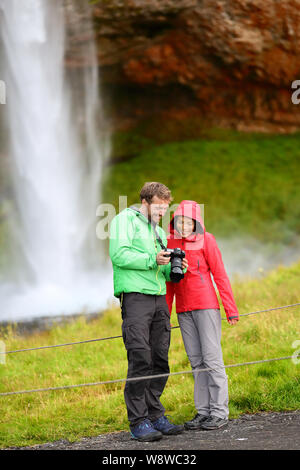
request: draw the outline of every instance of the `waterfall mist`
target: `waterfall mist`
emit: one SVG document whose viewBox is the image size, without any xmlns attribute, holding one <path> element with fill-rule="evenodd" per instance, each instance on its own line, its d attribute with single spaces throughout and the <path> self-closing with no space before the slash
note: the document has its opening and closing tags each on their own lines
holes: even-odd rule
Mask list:
<svg viewBox="0 0 300 470">
<path fill-rule="evenodd" d="M 218 244 L 221 251 L 225 267 L 230 278 L 233 279 L 236 275 L 240 278 L 252 278 L 264 276 L 271 270 L 279 266 L 289 266 L 299 261 L 300 257 L 300 236 L 294 235 L 293 239 L 288 245 L 281 242 L 273 243 L 264 243 L 251 237 L 242 236 L 225 239 L 220 239 L 217 237 Z"/>
</svg>

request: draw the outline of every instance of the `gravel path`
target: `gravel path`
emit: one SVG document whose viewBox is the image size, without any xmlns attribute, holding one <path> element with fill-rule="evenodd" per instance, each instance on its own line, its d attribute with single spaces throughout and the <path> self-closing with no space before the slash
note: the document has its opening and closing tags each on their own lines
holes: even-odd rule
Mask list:
<svg viewBox="0 0 300 470">
<path fill-rule="evenodd" d="M 300 410 L 291 412 L 262 413 L 250 415 L 244 415 L 236 419 L 229 420 L 228 425 L 218 430 L 210 431 L 186 431 L 181 435 L 169 437 L 164 436 L 162 440 L 151 443 L 143 443 L 132 440 L 128 432 L 119 432 L 84 438 L 77 442 L 72 443 L 67 440 L 61 440 L 49 443 L 27 447 L 12 447 L 8 449 L 38 450 L 127 450 L 171 450 L 248 450 L 252 449 L 263 450 L 300 450 Z"/>
</svg>

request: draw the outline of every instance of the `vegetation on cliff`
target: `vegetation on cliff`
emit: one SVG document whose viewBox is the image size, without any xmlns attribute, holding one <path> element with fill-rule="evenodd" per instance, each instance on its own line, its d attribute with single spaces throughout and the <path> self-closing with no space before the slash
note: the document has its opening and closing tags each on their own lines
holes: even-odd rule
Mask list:
<svg viewBox="0 0 300 470">
<path fill-rule="evenodd" d="M 182 199 L 192 199 L 204 205 L 206 229 L 218 236 L 248 235 L 265 242 L 293 244 L 296 236 L 300 235 L 300 188 L 299 181 L 300 165 L 299 134 L 283 135 L 245 134 L 234 131 L 207 129 L 201 139 L 167 142 L 163 129 L 149 127 L 145 133 L 120 133 L 115 137 L 114 152 L 128 157 L 105 169 L 103 200 L 114 204 L 118 213 L 119 195 L 127 195 L 128 205 L 139 202 L 139 190 L 145 181 L 160 181 L 171 188 L 175 203 L 179 203 Z M 168 135 L 174 134 L 177 129 L 169 129 Z M 184 136 L 184 129 L 178 130 L 178 135 Z"/>
</svg>

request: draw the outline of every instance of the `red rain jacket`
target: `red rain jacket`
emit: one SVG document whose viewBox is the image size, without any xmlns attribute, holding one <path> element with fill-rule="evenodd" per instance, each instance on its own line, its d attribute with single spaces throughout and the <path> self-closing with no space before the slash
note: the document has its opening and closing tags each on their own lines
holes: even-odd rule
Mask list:
<svg viewBox="0 0 300 470">
<path fill-rule="evenodd" d="M 220 295 L 226 314 L 228 320 L 239 317 L 238 309 L 235 303 L 231 285 L 223 264 L 222 257 L 215 238 L 211 233 L 206 232 L 200 211 L 200 206 L 195 201 L 183 200 L 178 207 L 171 220 L 169 226 L 168 248 L 172 248 L 179 247 L 185 251 L 189 266 L 184 277 L 179 283 L 167 282 L 167 288 L 166 299 L 168 304 L 170 315 L 175 294 L 176 302 L 176 312 L 180 313 L 193 310 L 213 308 L 220 308 L 216 292 L 211 277 L 212 274 Z M 184 238 L 174 229 L 174 218 L 179 215 L 183 215 L 191 218 L 196 221 L 196 231 L 188 237 Z"/>
</svg>

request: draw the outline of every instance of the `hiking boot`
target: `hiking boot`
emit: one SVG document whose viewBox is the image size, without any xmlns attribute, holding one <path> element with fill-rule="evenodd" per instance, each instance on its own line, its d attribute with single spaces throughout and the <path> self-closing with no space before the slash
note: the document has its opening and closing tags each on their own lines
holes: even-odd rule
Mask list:
<svg viewBox="0 0 300 470">
<path fill-rule="evenodd" d="M 151 421 L 147 419 L 135 426 L 130 426 L 130 430 L 132 438 L 139 441 L 146 442 L 150 442 L 158 440 L 162 438 L 163 437 L 162 433 L 155 429 L 152 425 Z"/>
<path fill-rule="evenodd" d="M 208 416 L 202 415 L 198 413 L 197 413 L 192 420 L 185 422 L 184 425 L 185 429 L 190 430 L 194 430 L 201 429 L 202 424 L 210 417 Z"/>
<path fill-rule="evenodd" d="M 201 426 L 201 429 L 207 430 L 211 430 L 218 429 L 228 424 L 228 419 L 226 418 L 220 418 L 215 416 L 211 416 L 206 420 L 205 420 Z"/>
<path fill-rule="evenodd" d="M 163 416 L 156 420 L 156 421 L 152 422 L 153 427 L 160 432 L 165 435 L 176 435 L 181 433 L 185 430 L 183 425 L 173 425 L 175 424 L 169 422 L 166 416 Z"/>
</svg>

